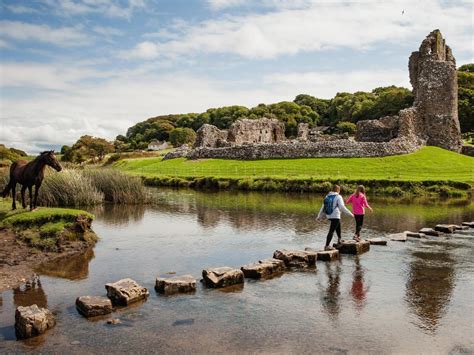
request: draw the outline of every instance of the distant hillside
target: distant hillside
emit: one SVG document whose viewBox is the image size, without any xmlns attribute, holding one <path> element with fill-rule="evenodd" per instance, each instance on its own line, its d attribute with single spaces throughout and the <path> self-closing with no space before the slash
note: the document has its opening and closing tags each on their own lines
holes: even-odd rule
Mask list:
<svg viewBox="0 0 474 355">
<path fill-rule="evenodd" d="M 21 150 L 13 148 L 8 148 L 4 145 L 0 143 L 0 166 L 10 165 L 11 163 L 12 162 L 23 158 L 27 156 L 27 153 Z"/>
</svg>

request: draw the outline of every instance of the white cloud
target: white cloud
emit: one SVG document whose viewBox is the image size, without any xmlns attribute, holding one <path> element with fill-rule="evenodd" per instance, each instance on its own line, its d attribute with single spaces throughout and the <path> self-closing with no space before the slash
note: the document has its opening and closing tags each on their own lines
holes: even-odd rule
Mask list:
<svg viewBox="0 0 474 355">
<path fill-rule="evenodd" d="M 60 27 L 54 28 L 47 25 L 39 25 L 15 21 L 3 20 L 5 21 L 0 21 L 0 32 L 3 37 L 5 37 L 16 40 L 27 41 L 37 41 L 62 46 L 78 46 L 88 44 L 92 41 L 90 38 L 78 28 L 74 27 Z"/>
<path fill-rule="evenodd" d="M 472 48 L 472 8 L 461 4 L 454 5 L 423 1 L 417 2 L 314 2 L 298 1 L 296 9 L 289 6 L 287 1 L 273 1 L 276 5 L 280 4 L 281 10 L 266 13 L 235 16 L 222 16 L 217 19 L 208 20 L 195 25 L 189 25 L 180 29 L 182 35 L 175 39 L 156 41 L 154 49 L 146 58 L 151 59 L 163 53 L 173 55 L 194 55 L 198 53 L 231 53 L 247 58 L 272 58 L 283 55 L 291 55 L 303 52 L 309 52 L 338 47 L 354 49 L 370 48 L 376 44 L 384 42 L 388 44 L 417 43 L 433 29 L 439 27 L 455 51 L 466 51 Z M 216 0 L 212 2 L 217 6 L 229 5 L 233 2 Z M 139 52 L 141 48 L 134 48 Z"/>
<path fill-rule="evenodd" d="M 134 11 L 138 9 L 143 8 L 146 6 L 145 0 L 128 0 L 125 5 L 123 2 L 115 0 L 43 0 L 43 2 L 52 8 L 58 14 L 64 16 L 72 16 L 88 14 L 102 14 L 109 17 L 118 18 L 123 18 L 130 19 Z"/>
<path fill-rule="evenodd" d="M 6 8 L 10 11 L 16 14 L 17 14 L 38 13 L 39 11 L 37 9 L 20 5 L 5 5 Z"/>
<path fill-rule="evenodd" d="M 248 0 L 207 0 L 208 4 L 212 10 L 220 10 L 231 7 L 239 6 L 248 3 Z"/>
<path fill-rule="evenodd" d="M 159 55 L 159 46 L 152 42 L 148 41 L 144 41 L 139 43 L 132 49 L 128 51 L 122 51 L 120 55 L 124 58 L 133 59 L 133 58 L 144 59 L 148 59 L 157 58 Z"/>
<path fill-rule="evenodd" d="M 94 26 L 92 30 L 97 33 L 104 36 L 108 37 L 115 36 L 121 36 L 125 33 L 124 32 L 118 29 L 113 27 L 101 26 Z"/>
</svg>

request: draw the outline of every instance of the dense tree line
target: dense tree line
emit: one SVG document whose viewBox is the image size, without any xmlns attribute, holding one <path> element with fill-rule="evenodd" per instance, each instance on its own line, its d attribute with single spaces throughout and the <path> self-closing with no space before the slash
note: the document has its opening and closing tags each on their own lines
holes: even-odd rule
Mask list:
<svg viewBox="0 0 474 355">
<path fill-rule="evenodd" d="M 458 113 L 462 132 L 467 133 L 469 132 L 474 133 L 474 64 L 468 64 L 461 66 L 458 70 Z"/>
</svg>

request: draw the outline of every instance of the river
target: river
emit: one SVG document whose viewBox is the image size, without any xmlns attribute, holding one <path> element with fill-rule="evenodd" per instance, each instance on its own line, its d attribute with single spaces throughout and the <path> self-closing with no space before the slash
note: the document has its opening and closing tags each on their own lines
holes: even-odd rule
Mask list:
<svg viewBox="0 0 474 355">
<path fill-rule="evenodd" d="M 190 274 L 199 279 L 204 267 L 225 266 L 236 267 L 270 257 L 275 249 L 300 249 L 323 246 L 327 229 L 327 223 L 314 221 L 323 197 L 309 194 L 297 194 L 224 192 L 206 193 L 187 190 L 162 190 L 156 206 L 132 206 L 106 205 L 90 210 L 97 216 L 92 226 L 101 239 L 93 249 L 82 255 L 45 265 L 38 269 L 42 285 L 32 288 L 22 288 L 0 294 L 0 352 L 118 352 L 203 353 L 210 352 L 335 353 L 474 353 L 473 327 L 474 319 L 474 231 L 426 240 L 410 239 L 406 243 L 390 241 L 387 246 L 371 246 L 370 252 L 357 256 L 342 256 L 341 261 L 329 263 L 318 262 L 316 271 L 288 272 L 279 277 L 263 281 L 246 280 L 244 288 L 227 291 L 205 289 L 199 282 L 196 294 L 165 297 L 154 292 L 154 279 L 169 273 Z M 406 200 L 371 198 L 375 213 L 367 215 L 362 237 L 381 237 L 406 230 L 414 230 L 439 223 L 457 223 L 474 220 L 474 202 L 470 200 Z M 105 295 L 104 284 L 129 276 L 149 289 L 151 294 L 147 301 L 115 312 L 109 317 L 89 321 L 78 314 L 74 306 L 76 297 L 83 295 Z M 17 341 L 13 327 L 15 306 L 34 304 L 47 307 L 57 315 L 57 326 L 42 336 L 24 341 Z M 343 218 L 343 237 L 349 238 L 353 227 L 351 218 Z M 106 325 L 107 318 L 120 318 L 120 325 Z"/>
</svg>

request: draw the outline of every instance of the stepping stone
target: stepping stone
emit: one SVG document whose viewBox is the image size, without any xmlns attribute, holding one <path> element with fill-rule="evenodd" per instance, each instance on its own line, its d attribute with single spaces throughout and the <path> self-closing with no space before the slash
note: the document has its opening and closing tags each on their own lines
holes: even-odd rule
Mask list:
<svg viewBox="0 0 474 355">
<path fill-rule="evenodd" d="M 177 293 L 185 293 L 194 292 L 196 289 L 196 279 L 190 275 L 186 275 L 182 276 L 178 276 L 169 278 L 156 278 L 155 290 L 160 293 L 164 294 L 169 295 Z"/>
<path fill-rule="evenodd" d="M 113 310 L 112 302 L 109 298 L 97 296 L 81 296 L 76 299 L 76 308 L 83 316 L 88 317 L 93 317 L 108 314 L 112 312 Z"/>
<path fill-rule="evenodd" d="M 339 250 L 336 249 L 327 251 L 321 250 L 317 250 L 313 248 L 308 247 L 304 249 L 306 250 L 304 251 L 315 252 L 317 253 L 316 260 L 321 261 L 334 261 L 339 259 L 340 255 Z"/>
<path fill-rule="evenodd" d="M 388 235 L 387 238 L 388 238 L 392 241 L 406 242 L 407 240 L 407 232 L 402 232 L 404 233 L 397 233 Z"/>
<path fill-rule="evenodd" d="M 259 279 L 269 277 L 275 274 L 278 274 L 284 271 L 285 265 L 283 261 L 276 259 L 271 258 L 269 259 L 261 260 L 257 263 L 254 263 L 242 266 L 241 269 L 244 274 L 245 278 Z"/>
<path fill-rule="evenodd" d="M 365 240 L 361 240 L 360 242 L 357 242 L 353 240 L 346 241 L 342 240 L 340 244 L 335 243 L 334 246 L 337 250 L 338 249 L 341 254 L 350 254 L 357 255 L 361 254 L 370 250 L 370 242 Z"/>
<path fill-rule="evenodd" d="M 317 253 L 313 251 L 284 250 L 276 250 L 273 255 L 273 258 L 278 259 L 283 261 L 287 267 L 305 268 L 310 267 L 314 267 L 316 261 Z"/>
<path fill-rule="evenodd" d="M 462 225 L 465 226 L 472 228 L 474 228 L 474 222 L 462 222 Z"/>
<path fill-rule="evenodd" d="M 456 226 L 455 225 L 445 224 L 439 224 L 434 227 L 434 230 L 440 232 L 450 234 L 454 232 L 456 228 Z"/>
<path fill-rule="evenodd" d="M 203 279 L 207 287 L 216 288 L 220 288 L 244 283 L 244 275 L 242 271 L 238 269 L 234 269 L 229 267 L 222 267 L 216 268 L 205 269 L 202 271 Z"/>
<path fill-rule="evenodd" d="M 419 230 L 419 234 L 420 233 L 431 236 L 440 236 L 442 233 L 431 228 L 423 228 Z"/>
<path fill-rule="evenodd" d="M 413 232 L 407 231 L 409 232 L 405 232 L 406 236 L 412 238 L 418 238 L 418 239 L 422 238 L 426 238 L 426 235 L 422 233 Z"/>
<path fill-rule="evenodd" d="M 387 240 L 385 240 L 381 238 L 368 238 L 370 239 L 366 239 L 369 241 L 370 245 L 387 245 Z"/>
<path fill-rule="evenodd" d="M 40 308 L 35 304 L 27 307 L 19 306 L 15 312 L 15 326 L 16 334 L 19 339 L 24 339 L 40 335 L 44 333 L 49 329 L 55 326 L 56 323 L 54 315 L 47 308 Z"/>
<path fill-rule="evenodd" d="M 455 230 L 467 230 L 470 228 L 467 226 L 459 225 L 455 225 Z"/>
<path fill-rule="evenodd" d="M 149 293 L 147 289 L 141 286 L 136 282 L 130 278 L 126 278 L 118 281 L 114 283 L 109 283 L 105 285 L 107 292 L 107 297 L 109 297 L 114 305 L 127 306 L 132 303 L 148 298 Z"/>
</svg>

